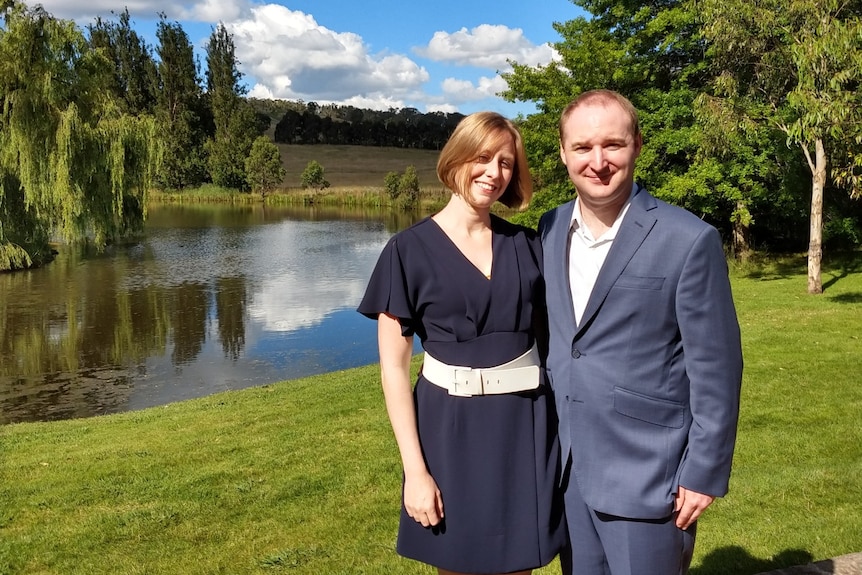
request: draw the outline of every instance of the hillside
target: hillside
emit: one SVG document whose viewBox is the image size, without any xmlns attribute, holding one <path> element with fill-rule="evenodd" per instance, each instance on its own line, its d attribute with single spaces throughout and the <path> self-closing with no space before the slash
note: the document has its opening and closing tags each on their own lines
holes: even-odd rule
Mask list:
<svg viewBox="0 0 862 575">
<path fill-rule="evenodd" d="M 333 187 L 382 187 L 385 175 L 391 171 L 402 173 L 408 166 L 414 165 L 422 188 L 434 188 L 442 186 L 436 176 L 436 164 L 439 152 L 426 150 L 359 146 L 339 145 L 316 145 L 310 146 L 278 144 L 286 171 L 285 186 L 300 188 L 300 175 L 310 161 L 315 160 L 323 166 L 326 178 Z"/>
</svg>

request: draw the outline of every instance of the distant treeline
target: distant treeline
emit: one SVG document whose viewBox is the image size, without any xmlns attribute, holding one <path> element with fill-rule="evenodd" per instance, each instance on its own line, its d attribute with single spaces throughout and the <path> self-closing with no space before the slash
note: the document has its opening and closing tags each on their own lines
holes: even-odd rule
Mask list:
<svg viewBox="0 0 862 575">
<path fill-rule="evenodd" d="M 390 109 L 386 111 L 367 110 L 349 106 L 325 105 L 321 106 L 313 102 L 306 103 L 298 102 L 288 108 L 275 126 L 274 140 L 281 143 L 309 145 L 318 144 L 376 146 L 437 150 L 441 149 L 459 121 L 463 118 L 464 114 L 439 112 L 421 113 L 414 108 Z"/>
</svg>

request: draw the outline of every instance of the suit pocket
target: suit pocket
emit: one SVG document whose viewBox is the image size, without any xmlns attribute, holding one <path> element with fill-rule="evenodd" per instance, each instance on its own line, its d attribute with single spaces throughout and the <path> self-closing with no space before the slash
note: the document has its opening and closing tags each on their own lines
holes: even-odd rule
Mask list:
<svg viewBox="0 0 862 575">
<path fill-rule="evenodd" d="M 625 416 L 668 428 L 682 428 L 685 420 L 685 408 L 682 403 L 670 400 L 656 398 L 630 391 L 620 387 L 614 387 L 614 407 L 617 412 Z"/>
<path fill-rule="evenodd" d="M 654 290 L 660 290 L 666 278 L 662 277 L 654 277 L 627 275 L 621 275 L 614 284 L 614 287 L 631 289 Z"/>
</svg>

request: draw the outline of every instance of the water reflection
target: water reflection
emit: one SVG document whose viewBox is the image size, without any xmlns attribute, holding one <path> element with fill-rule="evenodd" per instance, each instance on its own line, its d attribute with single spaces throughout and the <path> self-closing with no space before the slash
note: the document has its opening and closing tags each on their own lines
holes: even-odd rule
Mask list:
<svg viewBox="0 0 862 575">
<path fill-rule="evenodd" d="M 138 244 L 114 249 L 100 255 L 63 252 L 54 263 L 38 270 L 0 275 L 0 423 L 90 416 L 132 409 L 370 363 L 376 360 L 374 325 L 354 312 L 377 256 L 390 235 L 413 220 L 361 210 L 206 206 L 160 206 L 151 210 L 145 239 Z"/>
</svg>

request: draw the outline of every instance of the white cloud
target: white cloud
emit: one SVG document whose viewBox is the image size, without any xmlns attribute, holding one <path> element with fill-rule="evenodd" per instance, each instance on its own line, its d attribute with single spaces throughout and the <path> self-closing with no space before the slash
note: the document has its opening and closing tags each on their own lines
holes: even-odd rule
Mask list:
<svg viewBox="0 0 862 575">
<path fill-rule="evenodd" d="M 417 53 L 432 60 L 503 71 L 510 70 L 509 60 L 522 64 L 532 66 L 546 64 L 553 60 L 559 59 L 559 55 L 549 44 L 535 46 L 524 35 L 522 29 L 515 29 L 500 25 L 490 25 L 484 24 L 469 30 L 463 28 L 453 33 L 439 31 L 435 33 L 427 47 L 415 49 Z"/>
<path fill-rule="evenodd" d="M 415 95 L 429 78 L 428 72 L 409 58 L 396 54 L 371 54 L 361 37 L 350 32 L 338 33 L 319 25 L 312 16 L 274 4 L 253 6 L 248 18 L 226 24 L 233 37 L 242 71 L 257 81 L 250 91 L 252 96 L 335 103 L 366 102 L 374 105 L 365 107 L 384 108 Z"/>
<path fill-rule="evenodd" d="M 161 12 L 171 21 L 180 21 L 199 50 L 205 46 L 209 35 L 202 25 L 214 26 L 222 21 L 233 36 L 239 68 L 248 84 L 250 97 L 311 101 L 377 109 L 412 107 L 433 111 L 456 112 L 459 105 L 475 103 L 489 98 L 498 101 L 496 94 L 507 87 L 500 77 L 465 80 L 448 79 L 440 83 L 440 94 L 432 95 L 425 92 L 431 76 L 426 68 L 407 55 L 390 51 L 372 52 L 367 40 L 353 32 L 338 32 L 320 25 L 313 16 L 278 4 L 262 4 L 249 0 L 206 0 L 178 2 L 166 0 L 132 0 L 119 4 L 114 0 L 43 0 L 43 6 L 57 17 L 75 19 L 82 27 L 91 23 L 97 14 L 106 17 L 127 7 L 133 20 L 155 22 Z M 522 30 L 498 25 L 481 25 L 469 30 L 465 28 L 453 33 L 436 32 L 427 47 L 414 49 L 415 54 L 440 63 L 432 68 L 442 76 L 445 72 L 436 69 L 454 65 L 479 67 L 497 72 L 509 70 L 507 58 L 528 65 L 544 64 L 559 57 L 549 45 L 536 46 L 525 37 Z"/>
<path fill-rule="evenodd" d="M 507 84 L 503 78 L 499 76 L 492 77 L 480 77 L 476 83 L 467 80 L 452 78 L 448 78 L 443 81 L 441 85 L 444 95 L 445 101 L 457 103 L 462 103 L 476 101 L 494 97 L 499 93 L 508 88 Z"/>
</svg>

